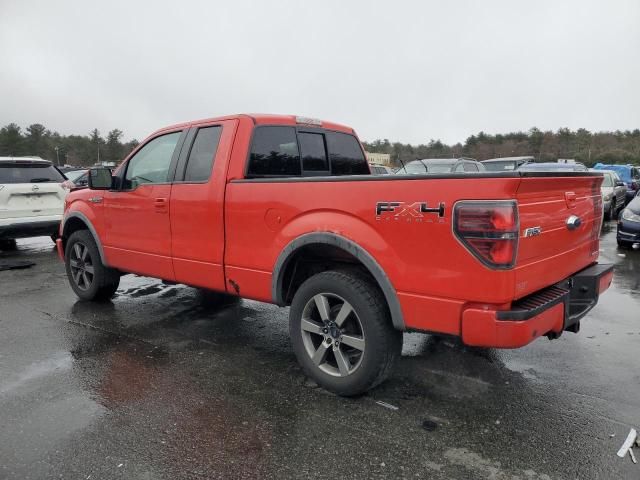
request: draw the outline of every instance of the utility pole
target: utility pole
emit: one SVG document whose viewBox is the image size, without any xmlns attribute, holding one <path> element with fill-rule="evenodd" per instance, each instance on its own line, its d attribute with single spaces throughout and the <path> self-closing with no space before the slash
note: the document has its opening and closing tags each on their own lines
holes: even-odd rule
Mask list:
<svg viewBox="0 0 640 480">
<path fill-rule="evenodd" d="M 54 149 L 56 153 L 57 166 L 60 166 L 59 157 L 59 147 L 57 146 L 55 146 Z"/>
</svg>

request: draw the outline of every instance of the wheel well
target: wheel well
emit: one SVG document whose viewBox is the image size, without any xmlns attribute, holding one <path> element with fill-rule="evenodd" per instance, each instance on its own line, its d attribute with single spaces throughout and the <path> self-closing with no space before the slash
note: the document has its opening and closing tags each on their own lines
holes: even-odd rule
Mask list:
<svg viewBox="0 0 640 480">
<path fill-rule="evenodd" d="M 352 254 L 337 246 L 328 244 L 309 244 L 297 249 L 289 259 L 282 274 L 282 297 L 286 305 L 290 304 L 297 290 L 305 280 L 318 273 L 330 270 L 350 270 L 368 278 L 375 284 L 377 283 L 369 271 L 361 261 Z"/>
<path fill-rule="evenodd" d="M 403 314 L 396 290 L 385 272 L 375 258 L 358 244 L 349 239 L 331 232 L 315 232 L 305 234 L 291 241 L 282 251 L 273 268 L 272 289 L 272 299 L 277 305 L 284 306 L 290 304 L 294 294 L 304 280 L 319 272 L 331 269 L 348 269 L 371 279 L 372 283 L 378 287 L 384 297 L 386 305 L 390 312 L 394 328 L 401 331 L 406 329 Z"/>
<path fill-rule="evenodd" d="M 84 221 L 77 217 L 71 217 L 65 222 L 64 227 L 62 238 L 63 243 L 63 247 L 66 247 L 66 242 L 69 237 L 75 232 L 81 230 L 89 230 L 89 228 Z"/>
</svg>

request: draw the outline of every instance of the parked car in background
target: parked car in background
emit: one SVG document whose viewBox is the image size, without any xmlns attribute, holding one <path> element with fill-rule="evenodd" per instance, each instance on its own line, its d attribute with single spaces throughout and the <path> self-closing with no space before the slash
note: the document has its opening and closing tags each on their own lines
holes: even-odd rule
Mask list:
<svg viewBox="0 0 640 480">
<path fill-rule="evenodd" d="M 369 164 L 371 172 L 371 173 L 375 175 L 386 175 L 393 174 L 394 172 L 391 168 L 385 165 L 375 164 L 371 163 Z"/>
<path fill-rule="evenodd" d="M 479 162 L 473 159 L 465 158 L 436 158 L 432 159 L 421 159 L 408 162 L 394 173 L 401 175 L 404 174 L 437 174 L 460 173 L 476 173 L 485 171 L 485 167 Z"/>
<path fill-rule="evenodd" d="M 481 162 L 487 171 L 512 171 L 517 170 L 521 166 L 525 164 L 534 162 L 536 157 L 530 156 L 518 156 L 516 157 L 507 157 L 488 159 Z"/>
<path fill-rule="evenodd" d="M 88 169 L 79 169 L 77 170 L 73 170 L 64 172 L 65 177 L 73 183 L 74 188 L 84 187 L 88 186 Z"/>
<path fill-rule="evenodd" d="M 37 157 L 0 157 L 0 243 L 6 244 L 17 238 L 46 235 L 55 240 L 62 215 L 64 206 L 64 201 L 67 191 L 62 184 L 65 180 L 63 174 L 50 162 Z"/>
<path fill-rule="evenodd" d="M 579 162 L 571 163 L 547 162 L 540 163 L 528 163 L 521 165 L 518 169 L 519 171 L 530 172 L 585 172 L 589 170 L 585 165 Z"/>
<path fill-rule="evenodd" d="M 619 246 L 631 246 L 636 243 L 640 243 L 640 193 L 639 191 L 629 204 L 622 211 L 618 221 L 617 230 L 617 242 Z"/>
<path fill-rule="evenodd" d="M 601 187 L 601 193 L 603 202 L 604 218 L 607 220 L 615 219 L 618 211 L 624 207 L 626 203 L 626 187 L 624 183 L 620 178 L 615 171 L 589 169 L 592 171 L 602 173 L 604 177 Z"/>
<path fill-rule="evenodd" d="M 640 167 L 631 165 L 621 165 L 597 163 L 593 168 L 597 170 L 611 170 L 616 172 L 627 187 L 626 198 L 626 203 L 630 202 L 640 190 Z"/>
</svg>

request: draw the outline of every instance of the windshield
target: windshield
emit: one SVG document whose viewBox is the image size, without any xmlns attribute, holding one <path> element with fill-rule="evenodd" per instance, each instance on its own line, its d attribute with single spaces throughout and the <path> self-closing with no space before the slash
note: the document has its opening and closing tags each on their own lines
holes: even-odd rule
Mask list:
<svg viewBox="0 0 640 480">
<path fill-rule="evenodd" d="M 86 170 L 75 170 L 66 172 L 65 173 L 66 178 L 72 181 L 74 181 L 86 173 Z"/>
<path fill-rule="evenodd" d="M 516 165 L 514 161 L 494 161 L 490 162 L 484 162 L 482 163 L 487 171 L 511 171 L 515 170 Z"/>
<path fill-rule="evenodd" d="M 0 184 L 36 183 L 53 182 L 62 183 L 65 179 L 61 173 L 51 165 L 47 164 L 20 164 L 10 163 L 6 164 L 0 163 Z"/>
<path fill-rule="evenodd" d="M 613 182 L 612 175 L 610 174 L 604 174 L 604 179 L 602 185 L 604 187 L 613 187 Z"/>
</svg>

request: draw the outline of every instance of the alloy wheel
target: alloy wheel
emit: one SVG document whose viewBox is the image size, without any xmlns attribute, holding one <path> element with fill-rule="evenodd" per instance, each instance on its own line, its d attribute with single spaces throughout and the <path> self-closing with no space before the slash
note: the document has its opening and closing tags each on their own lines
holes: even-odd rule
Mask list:
<svg viewBox="0 0 640 480">
<path fill-rule="evenodd" d="M 327 374 L 338 377 L 345 377 L 354 373 L 360 366 L 365 350 L 365 337 L 361 322 L 352 305 L 343 298 L 337 295 L 328 293 L 320 293 L 311 298 L 304 307 L 301 322 L 301 333 L 305 349 L 315 366 Z"/>
<path fill-rule="evenodd" d="M 90 289 L 94 279 L 94 267 L 91 255 L 87 246 L 80 242 L 76 242 L 73 246 L 70 257 L 70 267 L 73 280 L 75 284 L 80 290 L 85 291 Z"/>
</svg>

